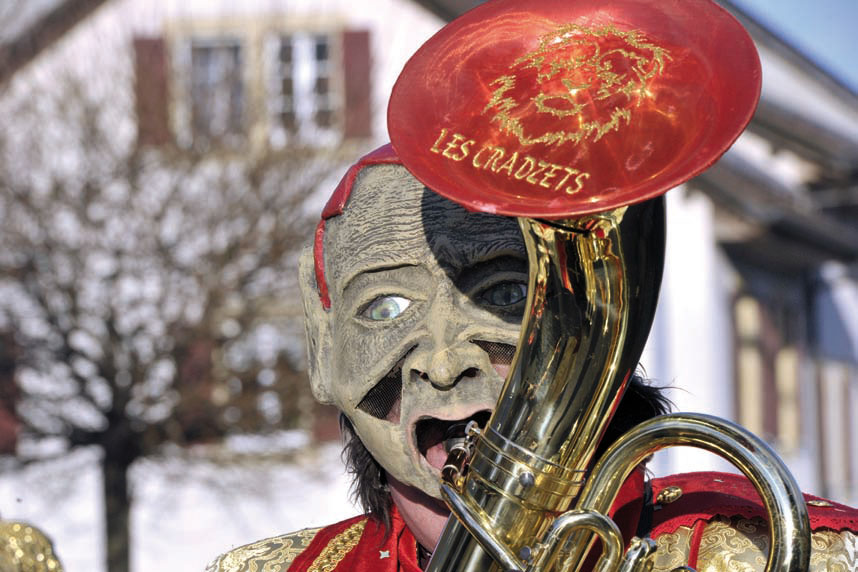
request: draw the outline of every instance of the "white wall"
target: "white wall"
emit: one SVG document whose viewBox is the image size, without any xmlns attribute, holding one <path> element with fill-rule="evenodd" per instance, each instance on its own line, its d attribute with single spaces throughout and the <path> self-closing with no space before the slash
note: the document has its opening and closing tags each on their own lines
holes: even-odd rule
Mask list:
<svg viewBox="0 0 858 572">
<path fill-rule="evenodd" d="M 287 444 L 273 445 L 268 454 L 279 453 L 292 462 L 276 462 L 246 457 L 244 462 L 221 460 L 199 450 L 192 450 L 181 456 L 145 460 L 135 465 L 131 475 L 133 503 L 131 516 L 132 570 L 138 572 L 202 572 L 206 564 L 219 554 L 236 546 L 303 528 L 333 523 L 359 513 L 348 498 L 349 477 L 343 471 L 338 443 L 319 448 L 308 446 L 301 433 L 285 434 Z M 36 466 L 14 473 L 0 472 L 0 512 L 4 519 L 23 520 L 37 525 L 49 535 L 66 572 L 104 572 L 104 535 L 102 514 L 101 481 L 97 450 L 87 450 L 46 465 Z"/>
<path fill-rule="evenodd" d="M 732 351 L 729 296 L 731 275 L 728 265 L 715 245 L 713 205 L 701 193 L 690 193 L 685 186 L 667 192 L 667 243 L 664 278 L 653 330 L 641 360 L 647 375 L 658 385 L 669 387 L 667 394 L 675 405 L 674 411 L 700 412 L 734 420 L 732 368 Z M 689 448 L 667 450 L 657 456 L 651 467 L 658 475 L 705 470 L 731 470 L 729 465 L 709 453 Z"/>
</svg>

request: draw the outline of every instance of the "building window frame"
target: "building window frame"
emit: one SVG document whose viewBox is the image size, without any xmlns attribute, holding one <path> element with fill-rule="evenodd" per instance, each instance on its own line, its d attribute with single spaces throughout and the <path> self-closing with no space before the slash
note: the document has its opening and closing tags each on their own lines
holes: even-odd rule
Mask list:
<svg viewBox="0 0 858 572">
<path fill-rule="evenodd" d="M 329 147 L 346 138 L 367 135 L 347 133 L 346 117 L 347 111 L 345 57 L 343 50 L 343 35 L 348 31 L 340 25 L 333 26 L 269 24 L 254 19 L 246 21 L 212 22 L 180 21 L 168 26 L 172 82 L 176 88 L 170 97 L 171 123 L 176 142 L 180 148 L 209 150 L 244 151 L 250 144 L 251 150 L 281 149 L 289 145 Z M 241 71 L 232 75 L 241 82 L 240 95 L 241 112 L 233 114 L 232 123 L 220 121 L 230 129 L 214 129 L 210 135 L 197 124 L 202 114 L 194 109 L 195 86 L 194 81 L 194 48 L 228 48 L 239 49 Z M 286 38 L 293 42 L 292 60 L 284 65 L 280 48 Z M 284 78 L 288 75 L 293 81 L 293 98 L 284 93 Z M 288 108 L 294 111 L 294 125 L 284 125 L 283 115 Z M 222 110 L 234 104 L 220 100 Z"/>
<path fill-rule="evenodd" d="M 241 36 L 225 34 L 218 36 L 193 36 L 187 40 L 188 80 L 189 84 L 187 104 L 190 122 L 190 132 L 194 147 L 238 147 L 244 142 L 247 131 L 248 100 L 247 47 Z"/>
<path fill-rule="evenodd" d="M 795 454 L 801 447 L 803 425 L 806 421 L 802 413 L 800 388 L 802 373 L 807 357 L 805 337 L 802 333 L 803 314 L 790 311 L 789 306 L 782 301 L 761 298 L 743 290 L 733 300 L 733 318 L 735 345 L 736 412 L 739 423 L 773 444 L 783 454 Z"/>
<path fill-rule="evenodd" d="M 265 43 L 266 101 L 269 142 L 272 147 L 279 148 L 291 143 L 315 141 L 324 144 L 333 144 L 343 135 L 343 119 L 345 104 L 343 92 L 343 75 L 337 72 L 342 69 L 342 47 L 339 39 L 341 34 L 320 30 L 289 30 L 268 34 Z"/>
</svg>

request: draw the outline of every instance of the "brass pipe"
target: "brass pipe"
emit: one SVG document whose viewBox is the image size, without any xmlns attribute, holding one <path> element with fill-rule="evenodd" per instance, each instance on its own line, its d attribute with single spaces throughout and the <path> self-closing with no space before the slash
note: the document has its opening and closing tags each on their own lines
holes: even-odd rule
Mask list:
<svg viewBox="0 0 858 572">
<path fill-rule="evenodd" d="M 593 470 L 592 475 L 581 493 L 576 509 L 606 514 L 629 473 L 647 457 L 657 451 L 669 446 L 690 446 L 706 450 L 725 458 L 747 476 L 758 492 L 769 515 L 771 538 L 766 572 L 803 572 L 809 569 L 810 549 L 810 527 L 806 504 L 795 480 L 775 452 L 763 441 L 745 429 L 731 422 L 704 414 L 681 413 L 662 416 L 642 423 L 624 435 L 606 451 Z M 573 534 L 567 545 L 573 547 L 567 557 L 572 569 L 578 569 L 585 558 L 593 536 L 584 531 Z M 553 569 L 553 549 L 544 546 L 542 551 L 534 561 L 533 572 Z"/>
<path fill-rule="evenodd" d="M 663 263 L 663 200 L 659 199 L 633 207 L 567 221 L 519 219 L 531 263 L 527 307 L 516 355 L 496 408 L 485 430 L 472 441 L 473 453 L 465 475 L 450 480 L 466 506 L 480 507 L 482 527 L 526 566 L 521 551 L 532 546 L 546 533 L 556 515 L 566 511 L 579 493 L 598 444 L 637 363 L 652 320 Z M 481 571 L 502 569 L 457 519 L 448 521 L 427 571 Z"/>
</svg>

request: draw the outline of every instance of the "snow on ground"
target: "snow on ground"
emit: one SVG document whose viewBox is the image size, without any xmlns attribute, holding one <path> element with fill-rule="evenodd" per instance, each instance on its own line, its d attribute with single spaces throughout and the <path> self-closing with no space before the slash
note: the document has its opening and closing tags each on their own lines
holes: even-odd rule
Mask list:
<svg viewBox="0 0 858 572">
<path fill-rule="evenodd" d="M 358 513 L 347 497 L 349 481 L 341 463 L 339 443 L 311 446 L 301 433 L 284 433 L 278 442 L 255 439 L 236 440 L 212 454 L 211 448 L 174 453 L 137 464 L 132 471 L 134 501 L 132 519 L 132 572 L 201 572 L 209 561 L 225 550 L 259 539 L 302 528 L 335 522 Z M 97 451 L 81 451 L 68 458 L 48 464 L 29 467 L 21 471 L 0 473 L 0 516 L 30 521 L 50 535 L 67 572 L 105 572 L 103 557 L 104 540 Z M 238 459 L 228 453 L 242 451 Z"/>
</svg>

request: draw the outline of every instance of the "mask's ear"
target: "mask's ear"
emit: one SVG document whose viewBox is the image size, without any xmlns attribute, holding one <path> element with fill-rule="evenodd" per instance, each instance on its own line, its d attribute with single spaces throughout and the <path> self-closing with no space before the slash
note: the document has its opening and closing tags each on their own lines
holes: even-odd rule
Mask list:
<svg viewBox="0 0 858 572">
<path fill-rule="evenodd" d="M 333 401 L 330 390 L 331 379 L 328 365 L 332 357 L 331 348 L 332 342 L 331 337 L 329 312 L 323 308 L 316 282 L 313 249 L 311 244 L 304 247 L 301 254 L 299 264 L 299 279 L 303 305 L 308 358 L 308 370 L 313 395 L 321 403 L 330 405 Z"/>
</svg>

